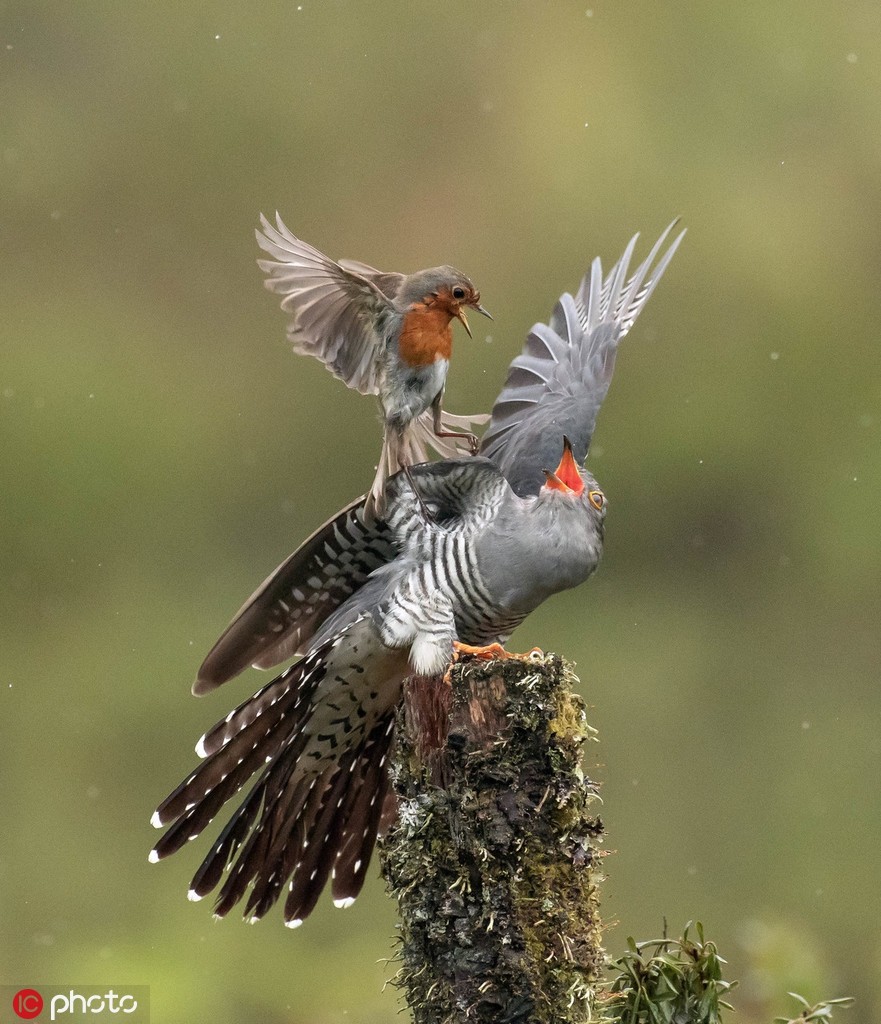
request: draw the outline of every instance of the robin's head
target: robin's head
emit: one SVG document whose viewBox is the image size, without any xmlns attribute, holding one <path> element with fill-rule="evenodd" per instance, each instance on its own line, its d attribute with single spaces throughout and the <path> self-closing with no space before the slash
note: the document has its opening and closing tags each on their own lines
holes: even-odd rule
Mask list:
<svg viewBox="0 0 881 1024">
<path fill-rule="evenodd" d="M 451 318 L 459 318 L 470 337 L 471 331 L 463 307 L 470 307 L 492 320 L 491 314 L 480 304 L 480 293 L 466 276 L 451 266 L 443 266 L 419 272 L 409 277 L 398 296 L 398 301 L 407 308 L 419 305 L 441 309 Z"/>
<path fill-rule="evenodd" d="M 541 494 L 546 497 L 557 496 L 586 505 L 601 523 L 606 513 L 606 500 L 596 481 L 588 471 L 579 467 L 573 455 L 572 446 L 568 438 L 563 436 L 563 453 L 559 465 L 552 471 L 545 469 L 546 482 L 541 489 Z"/>
</svg>

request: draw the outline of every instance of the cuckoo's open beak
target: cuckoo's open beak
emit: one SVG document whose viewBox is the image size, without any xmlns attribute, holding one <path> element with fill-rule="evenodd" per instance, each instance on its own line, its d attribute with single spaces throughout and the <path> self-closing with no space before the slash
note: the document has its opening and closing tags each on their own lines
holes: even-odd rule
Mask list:
<svg viewBox="0 0 881 1024">
<path fill-rule="evenodd" d="M 547 478 L 546 487 L 580 495 L 584 489 L 584 483 L 573 455 L 571 443 L 568 438 L 564 436 L 564 445 L 563 456 L 555 471 L 543 470 Z"/>
</svg>

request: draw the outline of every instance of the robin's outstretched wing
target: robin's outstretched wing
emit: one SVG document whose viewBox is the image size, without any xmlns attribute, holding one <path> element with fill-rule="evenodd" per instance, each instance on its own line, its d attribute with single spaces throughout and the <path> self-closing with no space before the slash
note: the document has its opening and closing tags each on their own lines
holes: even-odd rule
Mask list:
<svg viewBox="0 0 881 1024">
<path fill-rule="evenodd" d="M 363 277 L 375 285 L 392 301 L 396 298 L 402 283 L 406 279 L 405 275 L 394 272 L 383 272 L 359 261 L 342 259 L 338 263 L 346 271 Z"/>
<path fill-rule="evenodd" d="M 579 463 L 586 457 L 599 409 L 607 393 L 613 373 L 618 343 L 631 328 L 672 258 L 686 231 L 682 231 L 657 259 L 676 220 L 662 234 L 643 263 L 628 277 L 629 264 L 638 236 L 633 237 L 619 261 L 604 278 L 600 258 L 595 258 L 576 295 L 562 294 L 548 324 L 536 324 L 528 336 L 522 353 L 512 361 L 505 386 L 493 406 L 491 421 L 483 437 L 480 451 L 497 465 L 519 495 L 537 494 L 545 480 L 543 469 L 553 469 L 559 459 L 562 435 L 568 435 Z"/>
<path fill-rule="evenodd" d="M 401 275 L 386 275 L 362 265 L 337 263 L 291 233 L 276 213 L 276 227 L 261 214 L 262 231 L 255 231 L 260 248 L 274 258 L 258 260 L 258 265 L 268 276 L 265 284 L 268 289 L 283 296 L 280 306 L 294 317 L 287 333 L 296 352 L 315 356 L 350 387 L 364 394 L 377 394 L 384 344 L 376 326 L 385 315 L 395 315 L 391 293 L 386 292 Z M 370 271 L 370 276 L 357 272 L 355 265 Z"/>
</svg>

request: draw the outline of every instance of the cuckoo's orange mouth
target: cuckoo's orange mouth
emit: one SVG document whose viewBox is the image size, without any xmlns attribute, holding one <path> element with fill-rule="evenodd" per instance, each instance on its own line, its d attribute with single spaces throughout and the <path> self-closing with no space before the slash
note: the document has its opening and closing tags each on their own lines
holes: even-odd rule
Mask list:
<svg viewBox="0 0 881 1024">
<path fill-rule="evenodd" d="M 584 484 L 572 452 L 572 447 L 568 438 L 564 437 L 564 449 L 562 458 L 557 468 L 552 472 L 545 470 L 547 478 L 546 487 L 580 495 L 584 489 Z"/>
</svg>

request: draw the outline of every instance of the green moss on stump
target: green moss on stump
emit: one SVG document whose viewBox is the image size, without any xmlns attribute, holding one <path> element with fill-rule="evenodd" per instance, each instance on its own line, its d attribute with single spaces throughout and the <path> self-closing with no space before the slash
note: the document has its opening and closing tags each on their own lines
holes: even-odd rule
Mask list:
<svg viewBox="0 0 881 1024">
<path fill-rule="evenodd" d="M 581 769 L 581 747 L 593 732 L 586 723 L 582 700 L 571 691 L 578 679 L 560 657 L 535 655 L 523 660 L 493 661 L 463 660 L 452 669 L 450 686 L 435 679 L 414 679 L 400 713 L 393 775 L 400 815 L 381 845 L 382 868 L 401 915 L 401 968 L 395 981 L 403 988 L 417 1024 L 452 1024 L 456 1022 L 588 1022 L 592 989 L 603 967 L 597 902 L 600 820 L 589 812 L 596 791 Z"/>
</svg>

